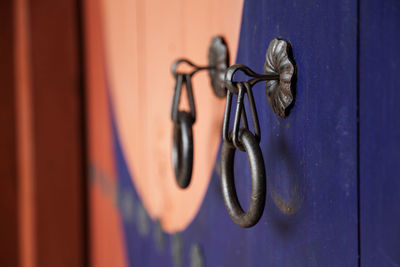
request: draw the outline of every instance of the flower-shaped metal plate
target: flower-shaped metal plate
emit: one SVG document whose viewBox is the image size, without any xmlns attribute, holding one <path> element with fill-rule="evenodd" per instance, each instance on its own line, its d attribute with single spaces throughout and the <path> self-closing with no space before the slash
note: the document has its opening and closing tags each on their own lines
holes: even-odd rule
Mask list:
<svg viewBox="0 0 400 267">
<path fill-rule="evenodd" d="M 209 74 L 213 90 L 217 97 L 224 98 L 226 94 L 225 81 L 225 72 L 229 65 L 229 53 L 227 45 L 224 39 L 219 36 L 213 38 L 210 46 L 208 55 L 209 61 L 209 66 L 214 67 L 209 69 Z"/>
<path fill-rule="evenodd" d="M 271 41 L 266 54 L 266 59 L 264 69 L 265 74 L 270 75 L 279 75 L 279 80 L 271 80 L 266 82 L 266 92 L 269 103 L 276 114 L 282 117 L 286 117 L 290 108 L 294 102 L 294 84 L 293 80 L 295 76 L 295 71 L 296 71 L 291 49 L 291 45 L 287 41 L 277 38 Z"/>
</svg>

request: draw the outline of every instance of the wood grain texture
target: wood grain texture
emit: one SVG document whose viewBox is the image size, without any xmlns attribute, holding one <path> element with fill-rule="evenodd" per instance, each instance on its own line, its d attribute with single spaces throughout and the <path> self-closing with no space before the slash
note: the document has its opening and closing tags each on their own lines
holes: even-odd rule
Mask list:
<svg viewBox="0 0 400 267">
<path fill-rule="evenodd" d="M 33 155 L 33 150 L 35 146 L 33 139 L 33 118 L 31 76 L 31 69 L 29 33 L 30 29 L 28 16 L 29 6 L 28 0 L 19 0 L 14 1 L 15 23 L 15 56 L 16 104 L 16 117 L 18 165 L 18 188 L 19 192 L 18 201 L 18 214 L 19 216 L 18 227 L 20 262 L 20 267 L 32 267 L 37 266 L 36 256 L 36 242 L 35 201 L 35 178 L 34 167 L 35 161 Z"/>
<path fill-rule="evenodd" d="M 360 7 L 360 112 L 360 176 L 361 262 L 361 266 L 400 266 L 400 210 L 398 205 L 400 198 L 400 125 L 399 114 L 400 82 L 398 72 L 400 65 L 400 37 L 399 33 L 400 21 L 400 1 L 370 1 L 360 0 Z"/>
<path fill-rule="evenodd" d="M 35 202 L 36 260 L 37 266 L 83 266 L 85 262 L 84 205 L 84 187 L 85 179 L 83 130 L 82 99 L 81 67 L 79 57 L 78 6 L 76 0 L 64 0 L 55 2 L 47 0 L 30 1 L 28 14 L 30 28 L 29 41 L 31 54 L 32 100 L 33 127 L 35 191 Z"/>
<path fill-rule="evenodd" d="M 19 258 L 18 213 L 18 172 L 16 124 L 16 99 L 15 66 L 14 58 L 15 48 L 15 38 L 14 27 L 15 17 L 13 1 L 10 0 L 0 1 L 0 40 L 0 82 L 1 86 L 0 91 L 0 123 L 1 127 L 0 136 L 0 210 L 1 217 L 0 226 L 0 266 L 17 266 L 19 263 Z"/>
</svg>

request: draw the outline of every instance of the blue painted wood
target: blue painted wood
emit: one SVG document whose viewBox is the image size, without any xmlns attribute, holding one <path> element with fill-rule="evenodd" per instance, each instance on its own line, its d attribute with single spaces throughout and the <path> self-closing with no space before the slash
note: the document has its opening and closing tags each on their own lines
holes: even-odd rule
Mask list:
<svg viewBox="0 0 400 267">
<path fill-rule="evenodd" d="M 399 118 L 400 110 L 400 82 L 399 78 L 400 60 L 400 2 L 396 0 L 389 0 L 385 1 L 375 0 L 370 1 L 360 0 L 360 173 L 361 237 L 361 266 L 400 266 L 400 149 L 400 122 Z"/>
<path fill-rule="evenodd" d="M 219 176 L 214 172 L 213 181 L 201 210 L 195 221 L 184 234 L 185 239 L 199 240 L 203 245 L 209 265 L 239 266 L 357 266 L 357 146 L 356 129 L 357 47 L 357 7 L 355 1 L 245 1 L 237 62 L 245 64 L 262 73 L 266 49 L 270 40 L 278 36 L 288 39 L 293 45 L 294 56 L 298 66 L 297 101 L 288 119 L 280 119 L 271 110 L 267 102 L 263 84 L 253 89 L 261 123 L 262 139 L 261 144 L 266 166 L 268 189 L 267 203 L 264 215 L 258 225 L 250 229 L 241 229 L 232 222 L 222 205 L 219 188 Z M 245 153 L 238 153 L 236 159 L 236 182 L 241 200 L 245 204 L 250 195 L 250 180 L 247 159 Z"/>
<path fill-rule="evenodd" d="M 295 60 L 298 66 L 297 100 L 289 118 L 285 119 L 278 118 L 272 111 L 267 102 L 264 85 L 260 84 L 253 89 L 262 130 L 261 147 L 264 157 L 267 175 L 267 202 L 264 215 L 258 224 L 250 229 L 243 229 L 233 223 L 224 206 L 221 194 L 218 168 L 214 169 L 211 182 L 201 208 L 194 221 L 184 232 L 165 236 L 164 247 L 157 249 L 155 238 L 157 229 L 153 221 L 147 230 L 143 232 L 140 211 L 140 203 L 129 177 L 117 134 L 114 128 L 116 162 L 120 189 L 126 192 L 119 194 L 127 251 L 131 266 L 188 266 L 202 255 L 205 266 L 357 266 L 358 257 L 357 172 L 357 2 L 348 0 L 326 1 L 245 0 L 237 61 L 247 65 L 257 72 L 262 72 L 266 50 L 270 41 L 276 37 L 282 37 L 292 42 Z M 250 181 L 247 157 L 243 152 L 237 152 L 235 163 L 236 186 L 241 202 L 246 208 L 250 195 Z M 136 209 L 132 220 L 127 217 L 123 207 L 125 194 L 131 195 Z"/>
</svg>

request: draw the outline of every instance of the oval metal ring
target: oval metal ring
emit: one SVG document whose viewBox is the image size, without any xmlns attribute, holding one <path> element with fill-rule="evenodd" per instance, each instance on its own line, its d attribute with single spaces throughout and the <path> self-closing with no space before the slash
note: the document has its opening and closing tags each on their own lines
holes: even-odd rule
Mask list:
<svg viewBox="0 0 400 267">
<path fill-rule="evenodd" d="M 186 188 L 189 184 L 191 179 L 193 162 L 193 138 L 192 129 L 193 119 L 190 113 L 181 110 L 178 114 L 178 123 L 174 123 L 173 138 L 173 146 L 172 155 L 175 174 L 178 185 L 182 188 Z"/>
<path fill-rule="evenodd" d="M 229 143 L 224 141 L 221 154 L 221 183 L 223 196 L 226 207 L 231 217 L 235 223 L 242 227 L 250 227 L 255 225 L 261 217 L 264 209 L 266 196 L 266 176 L 264 162 L 261 150 L 255 136 L 248 130 L 242 127 L 239 131 L 239 140 L 243 146 L 247 154 L 250 166 L 251 176 L 251 193 L 250 206 L 247 212 L 244 212 L 239 202 L 236 191 L 234 179 L 234 160 L 236 148 Z"/>
</svg>

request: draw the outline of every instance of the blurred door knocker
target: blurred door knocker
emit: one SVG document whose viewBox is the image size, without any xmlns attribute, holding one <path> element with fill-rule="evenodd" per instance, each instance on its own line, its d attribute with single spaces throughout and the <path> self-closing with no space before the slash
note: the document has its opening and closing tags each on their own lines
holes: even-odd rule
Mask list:
<svg viewBox="0 0 400 267">
<path fill-rule="evenodd" d="M 213 90 L 216 96 L 221 98 L 225 96 L 226 92 L 224 84 L 224 75 L 226 70 L 229 65 L 229 56 L 227 44 L 222 37 L 218 36 L 212 40 L 209 50 L 208 59 L 209 57 L 209 65 L 204 67 L 198 66 L 186 59 L 179 59 L 174 62 L 172 66 L 172 73 L 176 80 L 175 90 L 172 103 L 171 118 L 174 124 L 173 133 L 173 143 L 172 156 L 175 175 L 177 183 L 180 188 L 187 188 L 191 181 L 193 162 L 193 134 L 192 127 L 196 120 L 196 110 L 191 79 L 194 74 L 202 70 L 208 70 Z M 182 92 L 183 85 L 185 85 L 190 111 L 179 110 L 179 106 Z M 193 71 L 186 73 L 178 72 L 177 69 L 181 63 L 185 63 L 192 67 Z"/>
</svg>

